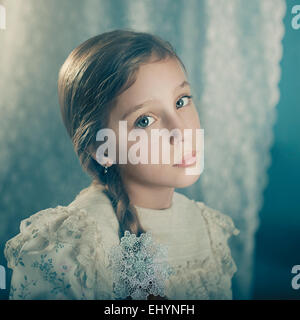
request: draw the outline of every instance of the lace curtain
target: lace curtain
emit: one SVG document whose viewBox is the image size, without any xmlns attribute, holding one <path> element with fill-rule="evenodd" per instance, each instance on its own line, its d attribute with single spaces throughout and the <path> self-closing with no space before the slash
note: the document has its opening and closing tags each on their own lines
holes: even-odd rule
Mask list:
<svg viewBox="0 0 300 320">
<path fill-rule="evenodd" d="M 266 170 L 270 164 L 269 152 L 272 142 L 272 129 L 276 116 L 275 107 L 279 99 L 278 84 L 280 76 L 279 62 L 282 54 L 281 40 L 284 32 L 282 20 L 286 9 L 284 0 L 191 0 L 187 1 L 179 0 L 85 0 L 20 1 L 10 0 L 2 2 L 6 9 L 6 30 L 0 31 L 0 203 L 1 214 L 0 233 L 0 264 L 5 265 L 3 254 L 3 243 L 18 232 L 20 220 L 44 208 L 68 204 L 81 189 L 89 184 L 90 178 L 82 172 L 70 141 L 60 119 L 56 85 L 58 69 L 72 49 L 91 36 L 116 28 L 128 27 L 156 34 L 171 42 L 187 67 L 189 80 L 192 84 L 205 137 L 205 169 L 197 183 L 181 192 L 231 216 L 241 232 L 239 239 L 232 243 L 232 253 L 239 269 L 233 280 L 235 298 L 251 299 L 252 268 L 255 245 L 254 236 L 259 224 L 258 212 L 262 205 L 262 194 L 267 182 Z"/>
</svg>

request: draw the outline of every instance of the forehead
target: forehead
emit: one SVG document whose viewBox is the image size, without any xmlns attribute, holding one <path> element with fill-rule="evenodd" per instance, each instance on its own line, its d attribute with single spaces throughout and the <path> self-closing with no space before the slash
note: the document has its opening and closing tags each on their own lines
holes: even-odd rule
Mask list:
<svg viewBox="0 0 300 320">
<path fill-rule="evenodd" d="M 136 74 L 136 80 L 134 84 L 120 95 L 118 98 L 117 108 L 129 108 L 135 105 L 140 104 L 148 100 L 162 100 L 162 94 L 167 95 L 173 95 L 174 88 L 180 84 L 184 80 L 186 80 L 185 72 L 180 63 L 176 58 L 168 58 L 163 60 L 142 64 Z"/>
</svg>

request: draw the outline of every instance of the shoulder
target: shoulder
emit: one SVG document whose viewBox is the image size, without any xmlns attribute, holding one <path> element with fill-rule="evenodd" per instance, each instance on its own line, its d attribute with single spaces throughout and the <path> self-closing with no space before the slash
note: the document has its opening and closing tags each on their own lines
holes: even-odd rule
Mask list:
<svg viewBox="0 0 300 320">
<path fill-rule="evenodd" d="M 106 194 L 105 195 L 104 187 L 99 184 L 92 183 L 90 186 L 82 190 L 69 205 L 68 207 L 71 208 L 83 209 L 88 212 L 89 216 L 95 220 L 99 226 L 103 231 L 108 229 L 114 233 L 114 234 L 118 234 L 119 230 L 119 223 L 113 208 L 111 202 Z"/>
<path fill-rule="evenodd" d="M 55 249 L 60 244 L 68 244 L 73 247 L 83 246 L 98 247 L 105 243 L 116 242 L 118 238 L 118 221 L 108 198 L 102 192 L 101 187 L 92 185 L 87 188 L 83 189 L 68 206 L 63 206 L 59 205 L 54 208 L 48 208 L 40 211 L 21 221 L 20 226 L 20 233 L 7 242 L 5 248 L 5 254 L 8 259 L 8 266 L 15 266 L 18 262 L 19 256 L 23 253 L 30 251 L 46 251 Z"/>
<path fill-rule="evenodd" d="M 230 247 L 228 241 L 231 236 L 236 236 L 240 234 L 240 230 L 236 228 L 234 223 L 231 217 L 225 214 L 218 210 L 212 208 L 206 205 L 202 202 L 196 201 L 197 206 L 200 208 L 203 217 L 206 223 L 213 253 L 215 257 L 219 264 L 220 271 L 225 275 L 227 275 L 230 281 L 232 277 L 237 270 L 237 267 L 232 255 Z"/>
<path fill-rule="evenodd" d="M 209 231 L 213 233 L 219 233 L 223 234 L 226 238 L 228 238 L 232 235 L 239 235 L 240 231 L 240 230 L 236 228 L 232 218 L 228 215 L 225 214 L 218 210 L 212 208 L 204 204 L 204 202 L 196 201 L 195 202 L 196 204 L 200 210 L 209 228 Z"/>
<path fill-rule="evenodd" d="M 27 298 L 38 297 L 56 298 L 56 292 L 68 298 L 78 298 L 91 297 L 97 274 L 95 270 L 99 271 L 105 281 L 105 267 L 108 263 L 106 255 L 107 246 L 117 243 L 118 235 L 112 224 L 101 218 L 103 206 L 98 207 L 99 220 L 92 210 L 94 206 L 88 207 L 89 201 L 85 204 L 81 201 L 81 207 L 78 202 L 65 206 L 59 206 L 42 210 L 21 221 L 19 234 L 6 242 L 4 252 L 9 268 L 13 269 L 12 286 L 13 290 L 19 287 L 14 296 L 25 297 L 25 289 L 30 287 L 30 295 L 28 290 Z M 85 191 L 75 198 L 77 199 L 90 193 Z M 41 288 L 45 288 L 45 292 L 41 292 Z M 34 285 L 38 282 L 38 288 Z M 34 291 L 38 294 L 33 295 Z M 103 216 L 107 215 L 106 211 Z"/>
<path fill-rule="evenodd" d="M 48 251 L 54 249 L 61 244 L 75 244 L 88 230 L 91 231 L 96 227 L 88 216 L 86 210 L 78 210 L 64 206 L 58 206 L 54 208 L 48 208 L 40 211 L 21 221 L 20 226 L 20 233 L 8 241 L 5 246 L 5 255 L 8 261 L 8 267 L 15 267 L 20 261 L 20 257 L 23 253 L 37 251 Z"/>
</svg>

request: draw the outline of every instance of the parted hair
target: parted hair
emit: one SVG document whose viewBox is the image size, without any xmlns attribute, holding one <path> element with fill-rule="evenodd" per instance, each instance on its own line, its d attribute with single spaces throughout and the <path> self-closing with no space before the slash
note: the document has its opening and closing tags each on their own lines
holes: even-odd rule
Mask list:
<svg viewBox="0 0 300 320">
<path fill-rule="evenodd" d="M 58 80 L 58 94 L 62 120 L 72 141 L 73 146 L 82 167 L 93 179 L 93 183 L 104 185 L 104 193 L 109 197 L 119 223 L 120 239 L 127 229 L 138 236 L 145 231 L 139 221 L 135 207 L 130 201 L 128 194 L 122 180 L 118 164 L 114 163 L 108 170 L 104 175 L 104 167 L 91 156 L 91 150 L 95 151 L 97 146 L 96 137 L 98 130 L 107 127 L 110 112 L 116 103 L 119 95 L 131 86 L 136 81 L 136 75 L 140 65 L 148 62 L 154 53 L 158 61 L 169 57 L 177 58 L 182 66 L 186 70 L 184 65 L 169 42 L 155 35 L 144 32 L 137 32 L 130 29 L 115 29 L 95 36 L 87 40 L 71 51 L 59 71 Z"/>
</svg>

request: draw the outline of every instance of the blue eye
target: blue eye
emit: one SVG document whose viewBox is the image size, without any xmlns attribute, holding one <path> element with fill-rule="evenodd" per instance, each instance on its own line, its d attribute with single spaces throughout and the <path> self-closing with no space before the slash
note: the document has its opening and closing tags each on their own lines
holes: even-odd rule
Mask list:
<svg viewBox="0 0 300 320">
<path fill-rule="evenodd" d="M 134 124 L 135 127 L 143 128 L 147 128 L 148 126 L 154 122 L 154 120 L 152 120 L 152 122 L 149 121 L 149 118 L 151 118 L 153 119 L 153 117 L 149 115 L 144 115 L 139 118 L 138 118 Z M 189 100 L 194 96 L 190 95 L 184 95 L 186 96 L 182 96 L 176 103 L 176 106 L 180 108 L 189 104 Z M 185 105 L 184 103 L 184 97 L 187 101 Z"/>
<path fill-rule="evenodd" d="M 186 106 L 189 102 L 189 100 L 194 96 L 190 95 L 190 96 L 188 95 L 184 95 L 186 96 L 182 96 L 176 103 L 176 107 L 177 105 L 180 109 L 184 104 L 184 102 L 182 102 L 185 97 L 187 99 L 187 103 Z M 181 103 L 178 103 L 179 102 Z"/>
<path fill-rule="evenodd" d="M 135 124 L 135 126 L 142 128 L 145 128 L 151 124 L 152 122 L 149 124 L 149 122 L 148 118 L 153 118 L 153 117 L 145 115 L 144 115 L 138 119 Z"/>
</svg>

